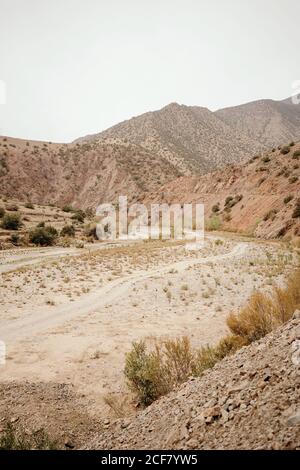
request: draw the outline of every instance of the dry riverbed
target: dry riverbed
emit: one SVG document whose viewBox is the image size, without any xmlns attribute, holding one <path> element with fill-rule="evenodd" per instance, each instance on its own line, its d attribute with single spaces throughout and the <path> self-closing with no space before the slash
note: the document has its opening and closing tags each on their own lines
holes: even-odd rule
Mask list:
<svg viewBox="0 0 300 470">
<path fill-rule="evenodd" d="M 46 403 L 49 415 L 56 409 L 56 419 L 65 426 L 71 426 L 66 404 L 69 399 L 76 410 L 74 419 L 84 426 L 86 413 L 95 418 L 113 418 L 113 412 L 103 399 L 110 393 L 121 400 L 125 411 L 132 412 L 131 398 L 124 383 L 123 370 L 125 353 L 130 350 L 132 342 L 143 339 L 151 343 L 158 339 L 188 335 L 194 346 L 216 343 L 226 332 L 225 318 L 230 311 L 238 309 L 247 299 L 254 289 L 270 289 L 273 284 L 281 283 L 296 261 L 292 249 L 283 244 L 217 236 L 207 238 L 203 247 L 194 251 L 187 250 L 182 242 L 141 242 L 127 246 L 97 247 L 80 253 L 59 254 L 54 260 L 46 250 L 39 254 L 38 263 L 29 264 L 19 259 L 16 269 L 5 271 L 7 263 L 3 262 L 0 285 L 0 340 L 5 341 L 7 350 L 6 364 L 0 367 L 0 416 L 17 413 L 27 416 L 27 420 L 33 419 L 30 415 L 42 402 Z M 70 392 L 63 393 L 59 385 Z M 33 399 L 26 400 L 28 393 Z"/>
</svg>

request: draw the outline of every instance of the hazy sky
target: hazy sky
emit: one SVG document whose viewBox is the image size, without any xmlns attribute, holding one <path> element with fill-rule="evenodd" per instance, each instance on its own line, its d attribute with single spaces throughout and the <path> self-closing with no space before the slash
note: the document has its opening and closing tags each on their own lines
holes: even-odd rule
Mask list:
<svg viewBox="0 0 300 470">
<path fill-rule="evenodd" d="M 102 130 L 120 121 L 150 110 L 158 109 L 171 102 L 183 104 L 204 106 L 215 109 L 261 98 L 282 99 L 293 94 L 292 83 L 300 78 L 299 30 L 300 0 L 0 0 L 0 79 L 6 83 L 7 99 L 6 105 L 0 104 L 0 133 L 22 138 L 58 141 L 70 141 L 80 136 Z"/>
</svg>

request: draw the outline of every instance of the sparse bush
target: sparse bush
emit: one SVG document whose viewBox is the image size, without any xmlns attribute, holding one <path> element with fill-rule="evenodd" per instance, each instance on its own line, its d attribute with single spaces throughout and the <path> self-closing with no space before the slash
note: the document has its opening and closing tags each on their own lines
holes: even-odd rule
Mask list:
<svg viewBox="0 0 300 470">
<path fill-rule="evenodd" d="M 37 226 L 38 227 L 45 227 L 45 223 L 46 222 L 42 221 L 38 223 Z"/>
<path fill-rule="evenodd" d="M 215 213 L 219 212 L 220 210 L 220 204 L 218 203 L 212 206 L 212 212 Z"/>
<path fill-rule="evenodd" d="M 127 354 L 126 358 L 125 373 L 130 389 L 136 394 L 140 404 L 147 406 L 161 396 L 169 392 L 176 386 L 186 381 L 192 372 L 194 357 L 188 338 L 184 337 L 180 339 L 164 341 L 161 345 L 157 345 L 153 351 L 148 352 L 144 342 L 137 343 L 133 343 L 133 348 L 131 352 Z"/>
<path fill-rule="evenodd" d="M 17 212 L 13 214 L 7 214 L 6 212 L 2 219 L 2 227 L 7 230 L 18 230 L 21 226 L 22 224 L 21 215 Z"/>
<path fill-rule="evenodd" d="M 73 225 L 66 225 L 61 229 L 60 236 L 64 237 L 68 236 L 70 237 L 74 237 L 75 235 L 75 229 Z"/>
<path fill-rule="evenodd" d="M 164 389 L 164 381 L 162 375 L 160 357 L 158 351 L 149 353 L 147 352 L 145 343 L 142 341 L 138 343 L 133 343 L 133 350 L 126 355 L 126 361 L 124 373 L 129 387 L 137 396 L 141 405 L 146 406 L 150 404 L 162 395 L 168 392 L 168 389 Z"/>
<path fill-rule="evenodd" d="M 280 151 L 282 155 L 285 155 L 289 153 L 290 152 L 290 148 L 289 146 L 285 146 L 283 147 L 282 147 Z"/>
<path fill-rule="evenodd" d="M 269 161 L 271 160 L 270 157 L 266 156 L 267 157 L 263 157 L 262 161 L 265 163 L 271 162 Z"/>
<path fill-rule="evenodd" d="M 247 305 L 236 314 L 232 313 L 227 319 L 227 324 L 230 330 L 233 334 L 241 337 L 250 343 L 261 338 L 270 332 L 276 327 L 290 319 L 294 312 L 300 305 L 300 269 L 290 277 L 285 288 L 275 287 L 271 295 L 258 292 L 253 293 Z"/>
<path fill-rule="evenodd" d="M 298 176 L 293 176 L 289 178 L 289 183 L 292 184 L 293 184 L 298 181 Z"/>
<path fill-rule="evenodd" d="M 289 146 L 292 147 L 296 144 L 295 143 L 293 140 L 292 142 L 290 142 Z"/>
<path fill-rule="evenodd" d="M 23 428 L 15 429 L 11 424 L 7 424 L 4 430 L 0 436 L 0 450 L 53 450 L 58 448 L 57 442 L 49 438 L 49 436 L 42 430 L 40 430 L 31 435 L 29 435 Z"/>
<path fill-rule="evenodd" d="M 293 154 L 293 159 L 299 159 L 300 157 L 300 150 L 296 150 Z"/>
<path fill-rule="evenodd" d="M 50 226 L 46 226 L 44 227 L 37 227 L 29 233 L 29 241 L 34 244 L 36 245 L 43 246 L 50 246 L 54 245 L 58 235 L 57 231 L 54 227 Z"/>
<path fill-rule="evenodd" d="M 66 206 L 63 206 L 62 211 L 65 212 L 73 212 L 73 210 L 72 206 L 68 205 L 64 205 Z"/>
<path fill-rule="evenodd" d="M 296 202 L 292 216 L 293 218 L 297 218 L 300 217 L 300 198 L 298 198 Z"/>
<path fill-rule="evenodd" d="M 2 207 L 0 207 L 0 218 L 4 218 L 3 217 L 5 214 L 5 209 Z"/>
<path fill-rule="evenodd" d="M 215 347 L 203 346 L 197 350 L 193 351 L 187 338 L 166 341 L 156 346 L 153 351 L 148 352 L 144 342 L 133 343 L 133 349 L 126 356 L 125 374 L 130 388 L 136 395 L 141 405 L 146 406 L 161 396 L 170 392 L 173 388 L 186 381 L 190 375 L 201 376 L 204 371 L 213 367 L 219 361 L 225 357 L 236 352 L 240 348 L 260 339 L 277 327 L 290 319 L 296 309 L 300 308 L 300 270 L 297 270 L 289 279 L 285 288 L 276 287 L 270 295 L 260 292 L 253 293 L 245 307 L 235 314 L 231 313 L 226 320 L 231 333 L 219 341 Z"/>
<path fill-rule="evenodd" d="M 255 292 L 251 297 L 247 305 L 243 308 L 242 308 L 238 314 L 231 313 L 227 319 L 227 325 L 232 333 L 243 338 L 249 343 L 250 343 L 261 338 L 273 330 L 275 323 L 275 319 L 272 314 L 273 303 L 269 296 L 259 292 Z"/>
<path fill-rule="evenodd" d="M 293 201 L 293 197 L 295 196 L 291 195 L 287 195 L 289 196 L 285 197 L 283 202 L 285 203 L 283 204 L 288 204 L 292 199 Z"/>
<path fill-rule="evenodd" d="M 95 239 L 98 239 L 96 231 L 96 224 L 87 224 L 89 225 L 85 226 L 85 233 L 87 237 L 91 237 Z"/>
<path fill-rule="evenodd" d="M 216 215 L 214 215 L 214 216 L 207 220 L 206 223 L 206 229 L 209 231 L 215 231 L 220 229 L 221 227 L 221 222 L 218 216 Z"/>
<path fill-rule="evenodd" d="M 30 202 L 28 202 L 24 204 L 24 207 L 30 209 L 34 209 L 34 205 Z"/>
<path fill-rule="evenodd" d="M 9 241 L 14 245 L 17 246 L 20 244 L 20 237 L 18 233 L 13 233 L 10 237 Z"/>
<path fill-rule="evenodd" d="M 71 218 L 73 219 L 71 220 L 75 220 L 81 223 L 83 223 L 85 218 L 85 212 L 82 210 L 77 210 L 73 215 Z"/>
</svg>

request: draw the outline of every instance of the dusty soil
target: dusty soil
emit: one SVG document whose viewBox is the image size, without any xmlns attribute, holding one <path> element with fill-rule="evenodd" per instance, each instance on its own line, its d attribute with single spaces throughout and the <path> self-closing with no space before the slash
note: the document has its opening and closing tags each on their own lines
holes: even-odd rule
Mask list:
<svg viewBox="0 0 300 470">
<path fill-rule="evenodd" d="M 300 449 L 300 410 L 299 406 L 300 388 L 300 376 L 299 372 L 300 360 L 300 311 L 296 318 L 261 340 L 243 348 L 233 356 L 228 357 L 206 372 L 201 378 L 190 380 L 178 390 L 159 400 L 133 418 L 115 422 L 108 431 L 97 435 L 87 444 L 87 448 L 112 449 L 291 449 Z"/>
<path fill-rule="evenodd" d="M 124 383 L 123 370 L 125 353 L 130 350 L 132 342 L 143 339 L 152 344 L 154 340 L 187 335 L 194 346 L 216 343 L 226 332 L 225 320 L 228 313 L 243 304 L 255 288 L 270 289 L 273 284 L 282 282 L 295 262 L 293 251 L 285 244 L 265 242 L 258 243 L 250 239 L 219 237 L 208 237 L 203 247 L 195 251 L 188 251 L 182 242 L 141 242 L 126 246 L 96 246 L 79 254 L 64 256 L 59 253 L 55 259 L 49 256 L 54 249 L 42 249 L 29 266 L 27 257 L 12 252 L 11 256 L 18 267 L 13 270 L 9 255 L 2 259 L 0 291 L 1 321 L 0 339 L 6 343 L 7 352 L 6 365 L 0 367 L 0 380 L 4 391 L 9 390 L 11 402 L 1 401 L 0 414 L 14 414 L 14 395 L 25 411 L 31 414 L 38 399 L 33 404 L 24 398 L 36 388 L 49 400 L 60 383 L 74 394 L 80 399 L 80 408 L 93 419 L 115 419 L 114 411 L 105 403 L 105 396 L 113 394 L 122 404 L 122 413 L 129 414 L 133 412 L 133 401 Z M 64 398 L 54 398 L 63 406 L 61 414 L 66 421 Z M 44 422 L 51 428 L 51 417 Z M 18 394 L 18 383 L 23 391 Z M 71 433 L 74 426 L 70 423 Z"/>
</svg>

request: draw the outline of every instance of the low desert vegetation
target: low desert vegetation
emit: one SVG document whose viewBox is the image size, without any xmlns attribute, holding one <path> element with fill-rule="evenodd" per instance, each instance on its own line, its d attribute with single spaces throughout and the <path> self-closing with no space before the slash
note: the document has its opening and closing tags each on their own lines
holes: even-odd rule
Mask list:
<svg viewBox="0 0 300 470">
<path fill-rule="evenodd" d="M 6 229 L 7 230 L 17 230 L 22 226 L 22 222 L 21 215 L 17 212 L 12 214 L 5 213 L 3 217 L 2 218 L 2 228 Z"/>
<path fill-rule="evenodd" d="M 65 237 L 75 237 L 75 229 L 73 225 L 65 225 L 62 229 L 60 233 L 60 236 Z"/>
<path fill-rule="evenodd" d="M 32 209 L 33 211 L 34 207 L 33 203 L 29 202 L 28 202 L 24 204 L 24 207 L 30 209 Z"/>
<path fill-rule="evenodd" d="M 296 150 L 293 154 L 293 159 L 299 159 L 300 157 L 300 150 Z"/>
<path fill-rule="evenodd" d="M 288 204 L 289 202 L 293 200 L 294 196 L 293 195 L 289 195 L 285 197 L 284 200 L 284 204 Z"/>
<path fill-rule="evenodd" d="M 300 217 L 300 198 L 298 198 L 296 202 L 292 216 L 293 218 L 297 218 Z"/>
<path fill-rule="evenodd" d="M 13 425 L 9 423 L 5 427 L 3 431 L 0 436 L 0 450 L 53 450 L 58 448 L 57 442 L 51 439 L 43 430 L 30 434 L 20 427 L 17 430 Z"/>
<path fill-rule="evenodd" d="M 290 152 L 290 148 L 289 146 L 286 146 L 282 147 L 280 151 L 282 155 L 286 155 Z"/>
<path fill-rule="evenodd" d="M 71 219 L 76 221 L 82 223 L 84 222 L 85 216 L 86 216 L 84 211 L 82 210 L 78 210 L 72 215 Z"/>
<path fill-rule="evenodd" d="M 231 313 L 227 319 L 227 325 L 230 333 L 215 346 L 207 346 L 194 350 L 191 346 L 189 339 L 185 337 L 173 340 L 169 340 L 156 343 L 155 347 L 149 350 L 144 341 L 134 343 L 131 351 L 127 353 L 124 373 L 129 387 L 136 397 L 140 406 L 146 406 L 169 392 L 192 376 L 196 377 L 202 375 L 204 371 L 212 367 L 226 356 L 234 353 L 240 348 L 260 339 L 291 318 L 293 314 L 300 306 L 300 270 L 298 269 L 288 280 L 285 287 L 274 287 L 270 294 L 262 292 L 254 292 L 245 306 L 236 313 Z"/>
<path fill-rule="evenodd" d="M 221 223 L 220 219 L 218 215 L 215 215 L 206 221 L 206 230 L 211 231 L 216 231 L 220 229 L 221 227 Z"/>
<path fill-rule="evenodd" d="M 50 246 L 54 245 L 56 240 L 58 236 L 58 232 L 57 231 L 54 227 L 50 226 L 37 226 L 36 228 L 32 230 L 29 234 L 29 241 L 35 245 L 42 246 Z"/>
<path fill-rule="evenodd" d="M 66 205 L 62 207 L 62 211 L 65 212 L 73 212 L 73 210 L 72 206 L 68 205 Z"/>
<path fill-rule="evenodd" d="M 5 209 L 2 207 L 0 207 L 0 218 L 4 218 L 3 217 L 5 214 Z"/>
</svg>

